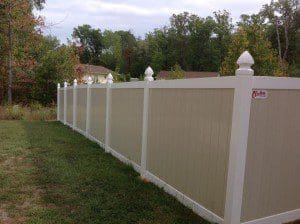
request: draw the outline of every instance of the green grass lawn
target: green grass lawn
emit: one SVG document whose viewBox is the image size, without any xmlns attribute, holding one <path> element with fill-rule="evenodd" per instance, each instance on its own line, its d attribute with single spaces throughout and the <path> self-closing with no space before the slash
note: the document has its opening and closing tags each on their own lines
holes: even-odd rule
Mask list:
<svg viewBox="0 0 300 224">
<path fill-rule="evenodd" d="M 130 167 L 123 164 L 110 155 L 105 153 L 99 146 L 57 122 L 0 121 L 0 223 L 8 224 L 25 223 L 38 224 L 55 223 L 59 224 L 68 223 L 144 223 L 171 223 L 207 223 L 162 190 L 150 183 L 144 183 L 139 179 L 139 175 Z"/>
</svg>

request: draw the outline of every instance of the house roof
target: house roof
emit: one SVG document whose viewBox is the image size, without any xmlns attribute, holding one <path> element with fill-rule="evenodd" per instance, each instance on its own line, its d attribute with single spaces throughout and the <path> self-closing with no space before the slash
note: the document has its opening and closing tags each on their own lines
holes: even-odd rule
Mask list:
<svg viewBox="0 0 300 224">
<path fill-rule="evenodd" d="M 81 70 L 84 74 L 108 74 L 112 72 L 113 71 L 105 67 L 96 65 L 83 64 L 79 64 L 77 69 Z"/>
<path fill-rule="evenodd" d="M 218 72 L 214 72 L 192 71 L 185 71 L 185 78 L 196 78 L 213 77 L 218 77 L 219 75 L 219 73 Z M 169 78 L 171 71 L 167 71 L 163 70 L 157 74 L 157 79 L 169 79 Z"/>
</svg>

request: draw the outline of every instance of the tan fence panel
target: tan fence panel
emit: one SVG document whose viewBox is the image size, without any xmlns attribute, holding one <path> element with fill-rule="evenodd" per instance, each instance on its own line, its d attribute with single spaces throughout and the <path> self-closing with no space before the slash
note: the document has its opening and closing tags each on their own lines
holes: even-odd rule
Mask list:
<svg viewBox="0 0 300 224">
<path fill-rule="evenodd" d="M 112 89 L 111 102 L 111 117 L 110 121 L 111 127 L 111 132 L 110 136 L 111 147 L 122 155 L 140 165 L 141 161 L 141 153 L 142 131 L 143 109 L 143 89 L 127 89 Z"/>
<path fill-rule="evenodd" d="M 67 90 L 67 111 L 66 115 L 67 113 L 66 119 L 67 123 L 72 125 L 73 123 L 73 89 L 69 88 Z"/>
<path fill-rule="evenodd" d="M 221 217 L 224 215 L 224 210 L 226 186 L 230 136 L 231 130 L 231 123 L 234 89 L 150 89 L 149 122 L 147 156 L 147 169 L 152 173 L 167 183 Z"/>
<path fill-rule="evenodd" d="M 148 141 L 147 154 L 147 170 L 148 170 L 167 183 L 223 218 L 229 151 L 229 147 L 233 98 L 233 89 L 151 89 L 150 92 Z"/>
<path fill-rule="evenodd" d="M 76 89 L 77 95 L 77 102 L 76 113 L 77 117 L 76 121 L 77 123 L 76 125 L 80 130 L 85 131 L 86 129 L 86 116 L 87 98 L 87 88 L 78 88 Z"/>
<path fill-rule="evenodd" d="M 90 134 L 95 138 L 103 143 L 104 143 L 105 137 L 105 123 L 106 115 L 105 117 L 106 111 L 106 89 L 104 88 L 92 88 L 90 89 L 91 93 L 91 97 L 90 99 L 91 101 L 90 106 L 91 104 L 90 113 Z"/>
<path fill-rule="evenodd" d="M 62 121 L 64 120 L 64 91 L 63 89 L 59 89 L 59 120 Z"/>
<path fill-rule="evenodd" d="M 300 90 L 268 90 L 268 99 L 256 99 L 252 100 L 248 146 L 244 187 L 242 214 L 242 220 L 246 221 L 268 216 L 300 208 L 300 106 L 299 102 L 300 98 Z"/>
</svg>

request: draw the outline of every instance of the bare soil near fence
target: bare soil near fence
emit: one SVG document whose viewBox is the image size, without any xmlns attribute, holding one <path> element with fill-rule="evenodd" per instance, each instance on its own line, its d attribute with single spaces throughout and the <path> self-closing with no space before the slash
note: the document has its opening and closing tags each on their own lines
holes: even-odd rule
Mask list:
<svg viewBox="0 0 300 224">
<path fill-rule="evenodd" d="M 0 223 L 7 224 L 29 223 L 33 224 L 72 223 L 143 223 L 171 223 L 209 223 L 196 215 L 162 190 L 150 183 L 145 183 L 140 180 L 138 174 L 130 167 L 123 164 L 102 150 L 97 144 L 93 143 L 66 127 L 56 122 L 0 121 Z"/>
</svg>

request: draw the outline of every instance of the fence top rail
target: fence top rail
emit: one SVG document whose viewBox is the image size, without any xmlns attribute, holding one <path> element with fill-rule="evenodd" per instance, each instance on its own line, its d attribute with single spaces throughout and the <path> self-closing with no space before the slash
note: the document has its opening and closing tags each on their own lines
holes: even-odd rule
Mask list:
<svg viewBox="0 0 300 224">
<path fill-rule="evenodd" d="M 91 84 L 90 87 L 91 88 L 106 88 L 107 86 L 107 84 L 101 83 L 93 83 L 95 84 Z"/>
<path fill-rule="evenodd" d="M 254 79 L 253 84 L 253 88 L 258 89 L 300 89 L 300 78 L 286 77 L 279 77 L 259 76 L 255 76 Z"/>
<path fill-rule="evenodd" d="M 198 88 L 202 89 L 221 88 L 227 88 L 231 89 L 236 87 L 238 82 L 237 80 L 243 77 L 231 76 L 224 77 L 220 77 L 198 78 L 189 79 L 167 80 L 158 80 L 149 82 L 149 88 Z M 286 77 L 280 77 L 258 76 L 253 76 L 253 89 L 300 89 L 300 78 Z M 113 83 L 109 86 L 113 89 L 130 88 L 144 88 L 147 82 L 148 81 L 138 81 L 134 82 L 129 82 Z M 90 85 L 90 88 L 107 88 L 108 84 L 102 84 L 96 83 Z M 71 89 L 75 88 L 71 85 L 72 86 L 58 88 L 60 91 L 65 90 Z M 88 84 L 80 84 L 75 87 L 77 88 L 87 88 Z"/>
<path fill-rule="evenodd" d="M 237 77 L 233 76 L 229 76 L 225 77 L 219 77 L 199 78 L 186 79 L 170 80 L 161 80 L 150 82 L 149 88 L 198 88 L 202 89 L 206 88 L 227 88 L 232 89 L 230 88 L 235 88 L 237 84 Z"/>
<path fill-rule="evenodd" d="M 78 88 L 87 88 L 87 84 L 79 84 L 75 87 Z"/>
<path fill-rule="evenodd" d="M 143 88 L 145 87 L 145 83 L 147 82 L 144 81 L 138 81 L 134 82 L 129 82 L 113 83 L 111 84 L 111 88 L 115 89 L 122 88 Z"/>
</svg>

